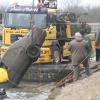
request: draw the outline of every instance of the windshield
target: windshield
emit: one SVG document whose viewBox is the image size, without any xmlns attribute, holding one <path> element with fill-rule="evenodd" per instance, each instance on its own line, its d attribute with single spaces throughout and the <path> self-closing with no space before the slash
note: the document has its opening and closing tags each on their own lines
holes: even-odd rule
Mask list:
<svg viewBox="0 0 100 100">
<path fill-rule="evenodd" d="M 20 14 L 16 13 L 7 13 L 5 16 L 4 23 L 5 27 L 12 27 L 16 28 L 20 27 L 25 28 L 29 28 L 30 26 L 29 19 L 30 21 L 31 17 L 30 14 L 24 14 L 18 13 Z"/>
<path fill-rule="evenodd" d="M 6 13 L 4 21 L 4 25 L 5 27 L 18 28 L 31 28 L 32 22 L 34 23 L 41 28 L 45 28 L 46 26 L 46 14 L 31 14 L 27 13 L 29 14 L 25 13 L 26 14 L 22 13 Z"/>
<path fill-rule="evenodd" d="M 37 26 L 41 28 L 45 28 L 47 24 L 47 15 L 45 14 L 34 14 L 32 17 L 34 21 L 34 22 Z"/>
</svg>

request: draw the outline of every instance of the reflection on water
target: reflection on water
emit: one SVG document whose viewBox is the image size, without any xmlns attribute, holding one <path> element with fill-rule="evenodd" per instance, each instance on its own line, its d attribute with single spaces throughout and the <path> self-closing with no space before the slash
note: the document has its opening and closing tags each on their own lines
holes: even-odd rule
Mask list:
<svg viewBox="0 0 100 100">
<path fill-rule="evenodd" d="M 24 92 L 16 92 L 18 91 L 11 92 L 9 91 L 7 92 L 8 98 L 4 99 L 7 100 L 29 100 L 28 96 L 31 96 L 30 93 Z"/>
<path fill-rule="evenodd" d="M 51 94 L 50 90 L 53 86 L 55 84 L 52 83 L 48 84 L 38 83 L 34 83 L 30 82 L 32 83 L 27 82 L 23 82 L 18 86 L 20 87 L 6 90 L 7 92 L 7 96 L 9 97 L 4 100 L 47 100 L 48 96 Z"/>
<path fill-rule="evenodd" d="M 46 100 L 50 94 L 50 92 L 42 92 L 42 93 L 34 97 L 34 100 Z"/>
</svg>

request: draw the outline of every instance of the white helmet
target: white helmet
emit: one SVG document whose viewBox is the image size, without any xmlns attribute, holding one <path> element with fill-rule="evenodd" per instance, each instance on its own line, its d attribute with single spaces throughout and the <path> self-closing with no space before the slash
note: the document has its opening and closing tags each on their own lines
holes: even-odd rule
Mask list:
<svg viewBox="0 0 100 100">
<path fill-rule="evenodd" d="M 80 32 L 76 32 L 75 35 L 75 39 L 78 40 L 82 40 L 82 36 Z"/>
</svg>

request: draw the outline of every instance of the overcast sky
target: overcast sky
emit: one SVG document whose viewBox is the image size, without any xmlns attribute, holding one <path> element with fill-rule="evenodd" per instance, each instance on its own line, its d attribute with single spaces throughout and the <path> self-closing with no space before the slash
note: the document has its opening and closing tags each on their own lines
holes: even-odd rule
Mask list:
<svg viewBox="0 0 100 100">
<path fill-rule="evenodd" d="M 100 4 L 100 0 L 80 0 L 82 1 L 81 4 L 81 5 L 88 6 L 99 6 Z M 28 4 L 26 3 L 31 4 L 33 0 L 8 0 L 11 1 L 17 1 L 21 3 Z M 58 0 L 58 6 L 59 4 L 59 7 L 62 2 L 62 1 L 66 1 L 68 0 Z M 34 0 L 36 2 L 39 0 Z"/>
<path fill-rule="evenodd" d="M 4 0 L 0 0 L 0 9 L 3 9 L 1 8 L 6 7 L 10 4 L 14 2 L 17 2 L 22 5 L 31 5 L 32 4 L 33 0 Z M 80 5 L 84 6 L 88 6 L 92 7 L 96 6 L 100 6 L 100 0 L 81 0 L 81 4 Z M 66 0 L 58 0 L 58 5 L 59 9 L 61 6 L 62 8 L 64 4 L 65 6 L 64 1 L 68 1 Z M 35 2 L 39 1 L 38 0 L 34 0 Z"/>
<path fill-rule="evenodd" d="M 82 1 L 81 5 L 85 5 L 88 6 L 86 5 L 93 6 L 100 6 L 100 0 L 82 0 Z"/>
<path fill-rule="evenodd" d="M 8 4 L 8 1 L 11 2 L 18 2 L 22 4 L 31 4 L 33 0 L 4 0 L 0 0 L 0 5 L 1 3 L 5 4 L 3 3 Z M 98 5 L 96 6 L 100 5 L 100 0 L 80 0 L 82 1 L 81 5 L 89 5 L 92 6 L 90 5 L 94 6 Z M 68 1 L 66 0 L 59 0 L 57 1 L 61 3 L 63 1 Z M 34 0 L 36 2 L 39 0 Z"/>
<path fill-rule="evenodd" d="M 100 6 L 100 0 L 79 0 L 80 1 L 80 6 L 90 6 L 90 7 Z M 67 1 L 70 1 L 70 0 L 58 0 L 60 2 L 58 4 L 59 7 L 60 5 L 66 5 L 64 4 L 64 1 L 68 2 Z M 75 1 L 75 0 L 72 0 Z M 78 1 L 78 0 L 77 0 Z M 62 3 L 63 2 L 63 3 Z M 73 2 L 72 3 L 73 3 Z"/>
<path fill-rule="evenodd" d="M 81 4 L 81 5 L 88 6 L 88 5 L 91 6 L 99 6 L 100 4 L 100 0 L 80 0 L 82 1 Z M 12 1 L 17 1 L 21 3 L 28 3 L 26 2 L 31 3 L 32 3 L 33 0 L 11 0 Z M 63 1 L 68 1 L 66 0 L 58 0 L 58 4 L 59 6 L 62 2 Z M 36 2 L 39 0 L 34 0 Z M 9 0 L 9 1 L 10 1 L 10 0 Z"/>
</svg>

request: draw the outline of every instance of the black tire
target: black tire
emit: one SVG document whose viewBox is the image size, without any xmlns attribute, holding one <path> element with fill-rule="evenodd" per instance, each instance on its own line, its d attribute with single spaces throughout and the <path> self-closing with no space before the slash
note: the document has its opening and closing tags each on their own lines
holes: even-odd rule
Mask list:
<svg viewBox="0 0 100 100">
<path fill-rule="evenodd" d="M 60 50 L 56 45 L 53 50 L 53 56 L 52 54 L 53 59 L 53 63 L 56 64 L 62 63 L 61 62 L 61 55 Z"/>
<path fill-rule="evenodd" d="M 30 45 L 27 49 L 27 54 L 31 59 L 36 60 L 37 60 L 40 55 L 40 48 L 39 50 L 38 46 L 36 46 Z"/>
</svg>

